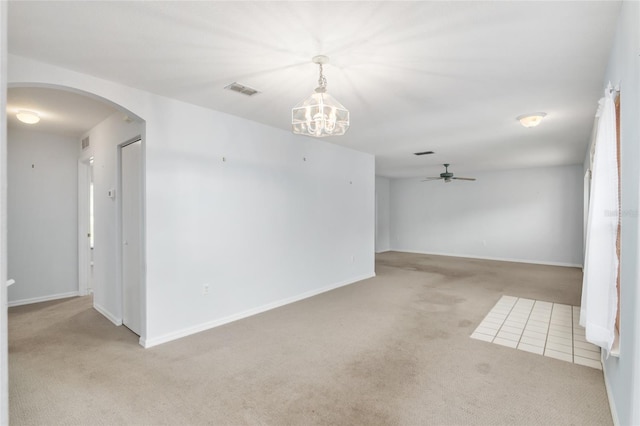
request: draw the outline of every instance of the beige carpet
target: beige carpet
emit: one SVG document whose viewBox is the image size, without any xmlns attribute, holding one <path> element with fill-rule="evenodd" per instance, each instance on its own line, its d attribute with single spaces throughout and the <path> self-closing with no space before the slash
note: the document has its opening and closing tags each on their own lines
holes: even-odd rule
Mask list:
<svg viewBox="0 0 640 426">
<path fill-rule="evenodd" d="M 123 327 L 116 327 L 91 308 L 88 296 L 9 309 L 10 419 L 12 425 L 143 425 L 319 425 L 463 425 L 470 424 L 609 425 L 611 420 L 601 371 L 468 338 L 502 294 L 579 305 L 581 272 L 577 269 L 388 252 L 377 257 L 377 277 L 209 331 L 146 350 L 137 345 L 137 337 Z"/>
</svg>

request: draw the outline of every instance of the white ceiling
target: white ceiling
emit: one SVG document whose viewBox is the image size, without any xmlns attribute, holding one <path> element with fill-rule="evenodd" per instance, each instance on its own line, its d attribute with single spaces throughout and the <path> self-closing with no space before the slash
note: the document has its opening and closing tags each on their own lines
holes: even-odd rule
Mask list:
<svg viewBox="0 0 640 426">
<path fill-rule="evenodd" d="M 423 176 L 441 172 L 441 163 L 451 163 L 453 172 L 463 175 L 476 171 L 582 163 L 591 130 L 620 7 L 619 1 L 523 2 L 474 1 L 470 2 L 242 2 L 184 1 L 106 2 L 12 1 L 9 5 L 9 52 L 24 56 L 285 129 L 290 129 L 291 107 L 310 94 L 317 84 L 317 66 L 310 62 L 315 54 L 329 55 L 331 62 L 325 69 L 329 92 L 351 111 L 351 127 L 344 137 L 324 140 L 376 155 L 377 174 L 392 177 Z M 539 111 L 549 114 L 538 128 L 524 129 L 514 118 L 520 114 Z M 223 90 L 224 86 L 235 81 L 262 91 L 253 98 Z M 412 152 L 434 150 L 435 155 L 416 157 Z"/>
<path fill-rule="evenodd" d="M 9 128 L 18 128 L 34 130 L 41 132 L 76 137 L 80 136 L 115 112 L 115 108 L 101 101 L 79 94 L 71 92 L 39 87 L 10 87 L 7 92 L 7 123 Z M 41 121 L 34 125 L 21 123 L 16 117 L 16 113 L 20 110 L 36 111 L 41 117 Z"/>
</svg>

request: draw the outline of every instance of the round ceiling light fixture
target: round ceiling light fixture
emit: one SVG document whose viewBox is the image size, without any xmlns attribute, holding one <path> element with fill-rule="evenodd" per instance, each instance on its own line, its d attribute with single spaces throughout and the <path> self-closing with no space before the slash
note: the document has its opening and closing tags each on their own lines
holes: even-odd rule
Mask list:
<svg viewBox="0 0 640 426">
<path fill-rule="evenodd" d="M 38 113 L 31 111 L 25 110 L 21 110 L 16 113 L 16 118 L 22 122 L 28 124 L 35 124 L 39 122 L 40 121 L 40 117 Z"/>
<path fill-rule="evenodd" d="M 543 112 L 537 112 L 535 113 L 526 114 L 515 117 L 524 127 L 529 128 L 538 126 L 541 122 L 546 116 L 547 114 Z"/>
</svg>

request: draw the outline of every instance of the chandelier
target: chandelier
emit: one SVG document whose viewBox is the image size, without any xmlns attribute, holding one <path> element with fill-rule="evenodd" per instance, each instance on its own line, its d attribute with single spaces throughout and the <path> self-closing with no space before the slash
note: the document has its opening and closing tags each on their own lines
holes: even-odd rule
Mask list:
<svg viewBox="0 0 640 426">
<path fill-rule="evenodd" d="M 292 110 L 292 129 L 293 133 L 316 137 L 335 136 L 344 135 L 349 127 L 349 111 L 334 98 L 326 92 L 327 81 L 323 74 L 323 64 L 328 63 L 329 57 L 322 55 L 318 55 L 311 60 L 319 66 L 319 75 L 318 86 L 312 94 L 306 99 L 297 104 Z"/>
</svg>

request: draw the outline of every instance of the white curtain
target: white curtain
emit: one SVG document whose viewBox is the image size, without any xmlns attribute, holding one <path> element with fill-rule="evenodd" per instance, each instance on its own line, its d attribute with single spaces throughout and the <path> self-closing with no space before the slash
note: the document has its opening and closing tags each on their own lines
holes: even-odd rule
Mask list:
<svg viewBox="0 0 640 426">
<path fill-rule="evenodd" d="M 616 140 L 616 123 L 614 93 L 610 85 L 605 92 L 605 97 L 600 101 L 599 116 L 593 158 L 589 209 L 588 213 L 586 250 L 583 281 L 580 323 L 586 330 L 586 340 L 605 349 L 608 356 L 615 338 L 615 320 L 617 312 L 617 291 L 616 286 L 618 267 L 618 259 L 616 251 L 616 242 L 619 213 L 617 151 Z"/>
</svg>

